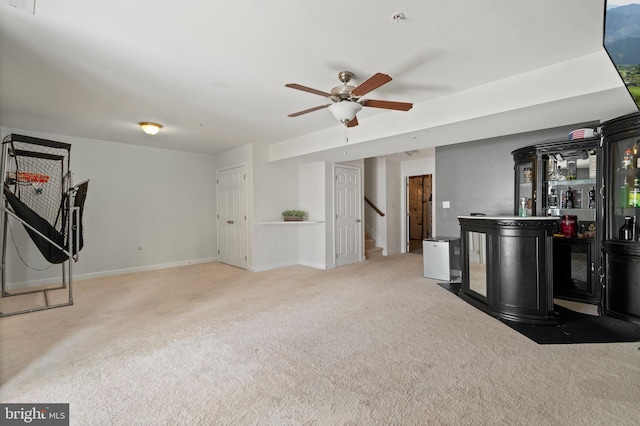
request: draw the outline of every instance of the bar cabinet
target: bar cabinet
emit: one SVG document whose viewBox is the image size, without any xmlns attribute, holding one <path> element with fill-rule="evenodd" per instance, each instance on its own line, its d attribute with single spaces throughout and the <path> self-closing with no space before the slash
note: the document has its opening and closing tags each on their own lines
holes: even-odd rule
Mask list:
<svg viewBox="0 0 640 426">
<path fill-rule="evenodd" d="M 515 179 L 514 214 L 521 216 L 553 217 L 557 219 L 553 235 L 553 297 L 593 304 L 602 309 L 602 288 L 599 278 L 602 262 L 603 208 L 603 181 L 602 166 L 603 158 L 600 138 L 594 138 L 542 143 L 513 151 Z"/>
<path fill-rule="evenodd" d="M 640 324 L 640 237 L 639 233 L 640 209 L 640 130 L 640 112 L 604 122 L 601 127 L 603 144 L 605 152 L 605 189 L 606 193 L 605 214 L 606 223 L 603 248 L 605 261 L 603 268 L 603 274 L 605 290 L 604 299 L 605 314 L 617 317 Z"/>
</svg>

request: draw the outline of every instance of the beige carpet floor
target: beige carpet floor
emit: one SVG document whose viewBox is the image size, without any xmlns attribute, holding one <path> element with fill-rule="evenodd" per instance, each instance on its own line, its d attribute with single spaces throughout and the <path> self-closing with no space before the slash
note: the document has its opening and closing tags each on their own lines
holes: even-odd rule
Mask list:
<svg viewBox="0 0 640 426">
<path fill-rule="evenodd" d="M 227 265 L 212 263 L 76 282 L 75 305 L 0 319 L 0 402 L 69 403 L 71 425 L 607 425 L 638 425 L 640 420 L 640 343 L 573 345 L 538 345 L 422 276 L 422 257 L 413 253 L 376 258 L 330 271 L 297 266 L 253 274 Z"/>
</svg>

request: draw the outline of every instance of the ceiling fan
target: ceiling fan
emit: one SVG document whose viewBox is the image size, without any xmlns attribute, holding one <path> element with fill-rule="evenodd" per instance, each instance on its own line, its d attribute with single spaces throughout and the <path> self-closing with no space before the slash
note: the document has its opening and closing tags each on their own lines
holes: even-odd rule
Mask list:
<svg viewBox="0 0 640 426">
<path fill-rule="evenodd" d="M 318 106 L 288 115 L 290 117 L 295 117 L 321 109 L 328 108 L 335 118 L 348 127 L 353 127 L 358 125 L 356 114 L 364 107 L 369 107 L 405 111 L 411 110 L 413 103 L 398 102 L 382 100 L 359 99 L 364 95 L 378 88 L 392 80 L 391 76 L 381 73 L 376 73 L 358 86 L 347 85 L 355 75 L 349 71 L 342 71 L 338 73 L 338 78 L 343 84 L 333 88 L 330 93 L 293 83 L 286 84 L 285 87 L 299 90 L 329 98 L 333 103 Z"/>
</svg>

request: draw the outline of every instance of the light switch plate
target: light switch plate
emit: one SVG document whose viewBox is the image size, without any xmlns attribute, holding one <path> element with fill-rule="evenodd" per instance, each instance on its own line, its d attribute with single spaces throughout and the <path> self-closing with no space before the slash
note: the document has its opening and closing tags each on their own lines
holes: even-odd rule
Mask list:
<svg viewBox="0 0 640 426">
<path fill-rule="evenodd" d="M 450 201 L 443 201 L 442 206 L 445 210 L 446 209 L 450 208 Z"/>
</svg>

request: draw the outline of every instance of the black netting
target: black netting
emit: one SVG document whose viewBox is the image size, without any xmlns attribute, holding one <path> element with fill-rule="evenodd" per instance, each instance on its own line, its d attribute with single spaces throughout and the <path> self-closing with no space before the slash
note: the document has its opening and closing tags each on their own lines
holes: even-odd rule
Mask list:
<svg viewBox="0 0 640 426">
<path fill-rule="evenodd" d="M 74 207 L 78 207 L 79 211 L 78 218 L 76 223 L 76 217 L 72 217 L 72 228 L 71 237 L 73 240 L 74 255 L 82 249 L 84 245 L 83 232 L 83 225 L 82 221 L 84 209 L 84 204 L 87 196 L 88 186 L 88 180 L 77 186 L 77 192 L 74 201 Z"/>
<path fill-rule="evenodd" d="M 68 250 L 69 237 L 74 243 L 73 256 L 83 247 L 82 224 L 82 216 L 89 182 L 85 182 L 70 192 L 69 184 L 70 178 L 69 165 L 70 149 L 71 145 L 63 143 L 19 135 L 11 135 L 11 139 L 4 143 L 9 143 L 7 167 L 4 188 L 4 194 L 15 214 L 28 224 L 25 228 L 44 257 L 51 263 L 61 263 L 69 259 L 64 251 L 54 246 L 50 241 Z M 68 220 L 69 208 L 67 199 L 73 192 L 75 196 L 73 206 L 79 208 L 79 220 L 73 219 L 72 229 L 69 231 Z M 46 239 L 37 233 L 42 233 Z"/>
<path fill-rule="evenodd" d="M 57 264 L 65 261 L 69 258 L 64 252 L 49 242 L 54 241 L 60 247 L 65 247 L 64 235 L 57 230 L 20 200 L 5 186 L 4 193 L 7 200 L 18 217 L 19 217 L 50 240 L 46 239 L 32 229 L 27 226 L 24 227 L 42 254 L 50 263 Z"/>
</svg>

